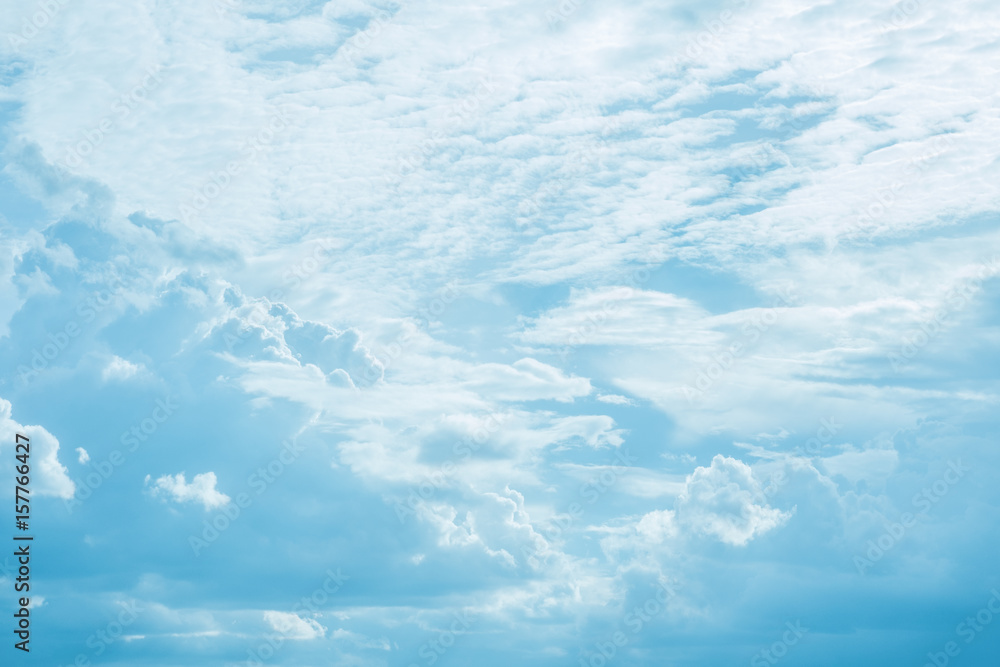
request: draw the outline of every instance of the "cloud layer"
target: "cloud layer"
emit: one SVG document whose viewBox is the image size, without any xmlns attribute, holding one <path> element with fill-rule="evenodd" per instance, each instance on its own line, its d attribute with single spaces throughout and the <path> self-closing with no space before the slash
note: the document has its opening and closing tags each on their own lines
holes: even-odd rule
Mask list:
<svg viewBox="0 0 1000 667">
<path fill-rule="evenodd" d="M 53 631 L 35 653 L 44 664 L 242 665 L 620 664 L 741 665 L 784 650 L 783 665 L 922 664 L 955 641 L 964 664 L 987 664 L 998 648 L 990 626 L 955 628 L 987 605 L 995 587 L 997 494 L 998 186 L 997 8 L 986 2 L 670 2 L 432 3 L 217 0 L 203 4 L 108 1 L 97 7 L 58 0 L 0 13 L 0 471 L 11 478 L 15 433 L 32 438 L 32 513 L 59 577 L 39 578 L 32 615 Z M 809 628 L 793 645 L 783 639 L 789 627 Z"/>
</svg>

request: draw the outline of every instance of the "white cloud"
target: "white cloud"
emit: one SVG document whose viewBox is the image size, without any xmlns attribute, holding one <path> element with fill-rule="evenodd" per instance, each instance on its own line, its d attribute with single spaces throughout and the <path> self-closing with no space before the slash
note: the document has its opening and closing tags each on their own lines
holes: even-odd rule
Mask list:
<svg viewBox="0 0 1000 667">
<path fill-rule="evenodd" d="M 734 458 L 716 455 L 708 467 L 699 467 L 687 478 L 686 487 L 677 500 L 675 507 L 677 522 L 686 531 L 713 537 L 725 543 L 736 546 L 744 546 L 753 539 L 781 525 L 790 518 L 792 514 L 769 507 L 760 485 L 749 466 Z M 649 522 L 663 525 L 663 521 L 653 522 L 651 518 Z"/>
<path fill-rule="evenodd" d="M 105 382 L 110 381 L 125 381 L 135 376 L 146 369 L 143 364 L 136 364 L 115 355 L 102 371 L 102 378 Z"/>
<path fill-rule="evenodd" d="M 225 282 L 215 287 L 215 305 L 222 313 L 202 327 L 206 342 L 212 350 L 218 353 L 256 361 L 266 360 L 288 364 L 290 373 L 307 366 L 319 371 L 335 386 L 367 387 L 383 377 L 383 368 L 361 341 L 360 333 L 352 329 L 339 330 L 322 323 L 302 319 L 284 303 L 271 301 L 266 298 L 252 299 L 246 297 L 235 287 Z"/>
<path fill-rule="evenodd" d="M 275 611 L 265 611 L 263 616 L 265 621 L 270 625 L 272 629 L 288 639 L 305 640 L 321 638 L 325 636 L 327 628 L 312 619 L 305 619 L 294 613 Z"/>
<path fill-rule="evenodd" d="M 722 457 L 682 478 L 724 434 L 744 441 L 761 432 L 813 433 L 819 416 L 846 415 L 859 431 L 894 433 L 934 411 L 956 421 L 978 409 L 976 424 L 988 424 L 997 404 L 989 356 L 976 356 L 975 383 L 960 383 L 959 364 L 911 377 L 889 373 L 884 353 L 946 300 L 947 292 L 1000 238 L 994 227 L 1000 169 L 996 110 L 988 98 L 997 18 L 959 3 L 922 4 L 906 25 L 883 36 L 878 27 L 890 8 L 839 2 L 836 17 L 850 25 L 850 47 L 827 25 L 831 5 L 757 4 L 737 10 L 710 47 L 684 54 L 688 41 L 718 16 L 718 3 L 584 3 L 564 22 L 547 26 L 545 6 L 488 2 L 459 17 L 448 4 L 407 5 L 373 36 L 360 65 L 331 52 L 374 12 L 351 3 L 256 2 L 218 16 L 212 3 L 180 6 L 167 17 L 150 3 L 110 3 L 93 22 L 77 12 L 62 14 L 26 45 L 5 89 L 15 103 L 11 133 L 38 150 L 35 163 L 13 150 L 6 174 L 35 168 L 48 212 L 39 223 L 0 220 L 16 253 L 0 256 L 0 329 L 27 364 L 35 344 L 20 307 L 27 298 L 33 321 L 59 321 L 47 295 L 109 269 L 101 252 L 114 244 L 17 239 L 26 224 L 59 237 L 58 213 L 67 211 L 122 241 L 106 255 L 154 282 L 132 284 L 135 311 L 106 331 L 110 308 L 35 381 L 62 383 L 81 354 L 104 365 L 106 340 L 128 357 L 127 325 L 152 322 L 157 335 L 136 338 L 151 370 L 188 372 L 181 383 L 199 392 L 212 381 L 236 402 L 251 393 L 262 425 L 269 410 L 293 420 L 306 407 L 340 465 L 325 475 L 356 475 L 376 499 L 373 509 L 363 491 L 352 499 L 362 511 L 384 511 L 380 499 L 426 480 L 488 413 L 510 416 L 441 486 L 421 516 L 433 538 L 413 546 L 432 585 L 443 554 L 485 564 L 495 576 L 470 578 L 480 599 L 548 614 L 564 599 L 613 600 L 630 581 L 591 561 L 577 574 L 502 580 L 535 530 L 522 500 L 498 495 L 506 483 L 523 491 L 536 520 L 577 492 L 582 477 L 602 473 L 602 449 L 635 443 L 660 465 L 630 471 L 584 519 L 652 543 L 698 550 L 700 537 L 740 546 L 760 538 L 793 540 L 783 522 L 841 540 L 840 521 L 890 505 L 876 482 L 913 471 L 920 447 L 841 452 L 797 473 L 768 501 L 745 463 Z M 279 108 L 289 121 L 259 158 L 215 191 L 205 212 L 186 224 L 172 221 Z M 995 307 L 954 316 L 921 355 L 996 348 Z M 226 501 L 211 472 L 187 482 L 182 474 L 148 482 L 154 494 L 207 507 Z M 775 287 L 792 282 L 801 298 L 756 340 L 746 340 L 743 321 L 760 317 Z M 72 172 L 47 171 L 107 115 L 115 126 Z M 161 80 L 121 123 L 110 105 L 162 61 Z M 744 351 L 694 402 L 682 393 L 735 341 Z M 62 495 L 73 487 L 54 454 L 59 442 L 39 433 L 39 452 L 50 447 L 48 488 Z M 107 381 L 134 379 L 143 366 L 117 357 L 96 371 Z M 615 385 L 635 398 L 599 393 L 596 405 L 509 405 L 534 400 L 569 402 Z M 874 201 L 884 207 L 857 244 L 849 227 Z M 454 278 L 466 300 L 436 309 L 435 289 Z M 587 411 L 627 405 L 627 424 Z M 221 276 L 248 296 L 225 300 L 217 287 Z M 336 252 L 312 255 L 317 237 L 336 239 Z M 574 533 L 565 548 L 597 561 Z M 621 278 L 650 263 L 638 289 Z M 300 634 L 318 631 L 309 621 L 283 621 Z M 22 15 L 11 12 L 0 23 L 19 32 Z M 398 193 L 388 193 L 383 176 L 400 176 Z M 397 345 L 396 331 L 410 325 L 417 333 Z M 215 416 L 239 414 L 207 400 Z M 740 621 L 732 606 L 713 616 Z M 569 357 L 555 358 L 555 346 L 571 346 Z M 114 539 L 95 529 L 90 544 Z M 668 415 L 648 415 L 645 399 Z M 151 312 L 165 300 L 183 306 Z M 952 450 L 952 435 L 932 455 Z M 168 285 L 185 271 L 183 289 Z M 906 170 L 924 155 L 918 174 Z"/>
<path fill-rule="evenodd" d="M 58 439 L 41 426 L 22 425 L 12 419 L 12 404 L 8 401 L 0 397 L 0 448 L 4 453 L 4 461 L 0 462 L 2 469 L 13 474 L 13 468 L 10 462 L 14 460 L 13 452 L 17 433 L 26 436 L 30 441 L 29 459 L 33 474 L 31 478 L 31 492 L 43 496 L 53 496 L 65 499 L 71 498 L 75 490 L 74 484 L 69 478 L 67 469 L 59 462 L 58 455 L 60 445 Z"/>
<path fill-rule="evenodd" d="M 589 380 L 573 375 L 567 376 L 562 370 L 531 358 L 524 358 L 509 365 L 492 363 L 479 365 L 468 369 L 469 377 L 467 384 L 488 396 L 503 400 L 515 400 L 554 399 L 560 401 L 570 401 L 576 397 L 588 395 L 592 389 Z"/>
<path fill-rule="evenodd" d="M 678 538 L 679 532 L 675 512 L 671 510 L 654 510 L 641 518 L 636 527 L 636 531 L 641 538 L 652 543 L 660 543 Z"/>
<path fill-rule="evenodd" d="M 615 405 L 635 405 L 635 402 L 627 397 L 614 394 L 601 394 L 596 397 L 598 401 Z"/>
<path fill-rule="evenodd" d="M 82 447 L 78 447 L 75 451 L 77 452 L 78 456 L 78 461 L 82 466 L 88 463 L 90 459 L 88 452 Z"/>
<path fill-rule="evenodd" d="M 622 287 L 608 287 L 594 290 L 572 290 L 568 304 L 548 311 L 529 323 L 529 327 L 517 336 L 525 342 L 569 346 L 592 345 L 618 345 L 654 347 L 689 344 L 695 341 L 702 345 L 720 341 L 722 335 L 711 330 L 707 321 L 708 313 L 692 301 L 666 293 Z"/>
<path fill-rule="evenodd" d="M 375 639 L 362 634 L 342 629 L 337 629 L 330 634 L 333 639 L 348 641 L 361 648 L 374 649 L 388 651 L 392 650 L 392 646 L 386 637 Z"/>
<path fill-rule="evenodd" d="M 899 453 L 894 449 L 890 448 L 858 450 L 852 447 L 848 447 L 842 453 L 820 459 L 820 469 L 829 476 L 842 475 L 853 483 L 863 479 L 870 483 L 875 482 L 884 482 L 893 472 L 899 464 Z"/>
<path fill-rule="evenodd" d="M 152 494 L 157 495 L 164 494 L 174 501 L 182 503 L 189 502 L 198 502 L 202 504 L 206 511 L 230 503 L 230 498 L 216 489 L 217 480 L 214 471 L 195 475 L 189 484 L 185 479 L 185 474 L 182 472 L 175 475 L 165 475 L 156 479 L 152 487 Z M 150 476 L 146 475 L 146 484 L 149 485 Z"/>
</svg>

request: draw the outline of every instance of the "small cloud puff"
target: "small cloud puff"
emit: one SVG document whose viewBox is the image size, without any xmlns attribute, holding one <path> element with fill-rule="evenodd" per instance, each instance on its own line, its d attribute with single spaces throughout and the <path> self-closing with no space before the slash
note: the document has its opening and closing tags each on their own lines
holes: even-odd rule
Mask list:
<svg viewBox="0 0 1000 667">
<path fill-rule="evenodd" d="M 288 639 L 297 639 L 304 640 L 320 638 L 324 637 L 328 629 L 312 619 L 304 619 L 294 613 L 275 611 L 264 611 L 264 620 L 270 625 L 272 629 Z"/>
<path fill-rule="evenodd" d="M 195 475 L 189 484 L 185 479 L 185 474 L 182 472 L 176 475 L 167 475 L 159 477 L 153 484 L 152 491 L 154 496 L 165 494 L 171 499 L 177 502 L 198 502 L 202 503 L 206 511 L 223 506 L 230 502 L 230 497 L 216 489 L 217 479 L 214 471 Z M 151 478 L 148 474 L 145 480 L 148 487 Z"/>
<path fill-rule="evenodd" d="M 598 401 L 614 405 L 622 405 L 635 406 L 636 402 L 624 396 L 613 394 L 601 394 L 596 397 Z"/>
<path fill-rule="evenodd" d="M 90 457 L 87 451 L 82 447 L 77 447 L 75 451 L 77 452 L 78 456 L 78 461 L 81 465 L 85 465 L 90 461 Z"/>
<path fill-rule="evenodd" d="M 102 378 L 104 382 L 115 381 L 125 381 L 137 375 L 145 370 L 145 366 L 141 364 L 136 364 L 117 356 L 113 357 L 106 367 L 102 371 Z"/>
</svg>

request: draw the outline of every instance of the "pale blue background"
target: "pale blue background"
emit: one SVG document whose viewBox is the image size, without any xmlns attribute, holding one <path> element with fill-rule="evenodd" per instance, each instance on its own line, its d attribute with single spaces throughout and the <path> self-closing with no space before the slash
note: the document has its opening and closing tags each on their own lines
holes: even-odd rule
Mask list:
<svg viewBox="0 0 1000 667">
<path fill-rule="evenodd" d="M 523 2 L 451 3 L 342 1 L 4 2 L 0 4 L 0 475 L 12 480 L 14 432 L 32 436 L 33 636 L 30 658 L 0 645 L 3 665 L 284 665 L 913 665 L 994 665 L 1000 644 L 1000 619 L 971 632 L 965 618 L 998 608 L 998 323 L 998 10 L 994 3 Z M 2 579 L 3 610 L 13 609 L 12 581 Z M 321 604 L 295 606 L 327 585 Z"/>
</svg>

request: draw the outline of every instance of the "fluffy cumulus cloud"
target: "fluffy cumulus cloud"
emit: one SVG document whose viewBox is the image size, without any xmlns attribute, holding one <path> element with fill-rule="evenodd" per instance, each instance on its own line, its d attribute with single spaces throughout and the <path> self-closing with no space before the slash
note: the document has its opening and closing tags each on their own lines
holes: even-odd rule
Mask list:
<svg viewBox="0 0 1000 667">
<path fill-rule="evenodd" d="M 368 386 L 381 379 L 383 372 L 381 364 L 361 342 L 358 332 L 350 329 L 342 331 L 321 323 L 304 321 L 284 303 L 272 303 L 267 298 L 249 299 L 232 286 L 222 285 L 212 291 L 217 295 L 216 310 L 218 314 L 209 325 L 202 327 L 204 342 L 211 350 L 249 360 L 273 360 L 300 367 L 309 366 L 317 368 L 332 384 L 353 387 L 357 385 Z"/>
<path fill-rule="evenodd" d="M 36 649 L 45 665 L 99 660 L 139 665 L 631 664 L 740 665 L 761 661 L 797 620 L 810 630 L 787 650 L 788 665 L 919 664 L 965 635 L 955 627 L 984 607 L 996 587 L 997 421 L 1000 318 L 1000 179 L 996 41 L 1000 12 L 986 0 L 937 3 L 580 2 L 408 3 L 322 0 L 76 3 L 59 0 L 0 11 L 0 474 L 14 476 L 16 433 L 31 439 L 31 519 L 61 576 L 44 579 L 31 616 L 53 631 Z M 955 659 L 986 665 L 998 646 L 985 626 Z M 121 623 L 122 638 L 95 649 L 88 636 Z"/>
<path fill-rule="evenodd" d="M 0 442 L 5 460 L 2 465 L 9 479 L 22 476 L 16 470 L 17 466 L 25 465 L 24 460 L 16 459 L 17 455 L 26 455 L 30 483 L 29 492 L 66 499 L 73 497 L 75 487 L 69 476 L 66 468 L 59 460 L 60 441 L 44 427 L 37 425 L 22 425 L 13 419 L 13 407 L 10 401 L 0 398 Z"/>
<path fill-rule="evenodd" d="M 767 505 L 760 483 L 756 480 L 750 467 L 744 463 L 734 458 L 716 455 L 708 467 L 699 467 L 688 477 L 684 490 L 677 499 L 675 516 L 681 527 L 690 531 L 712 537 L 730 545 L 743 546 L 756 536 L 764 534 L 785 522 L 790 515 Z"/>
<path fill-rule="evenodd" d="M 173 475 L 165 475 L 157 478 L 150 483 L 150 476 L 147 475 L 146 481 L 153 495 L 160 495 L 179 503 L 201 503 L 206 511 L 220 507 L 230 502 L 230 497 L 216 489 L 217 479 L 214 472 L 201 473 L 194 475 L 190 483 L 186 481 L 184 472 Z"/>
</svg>

